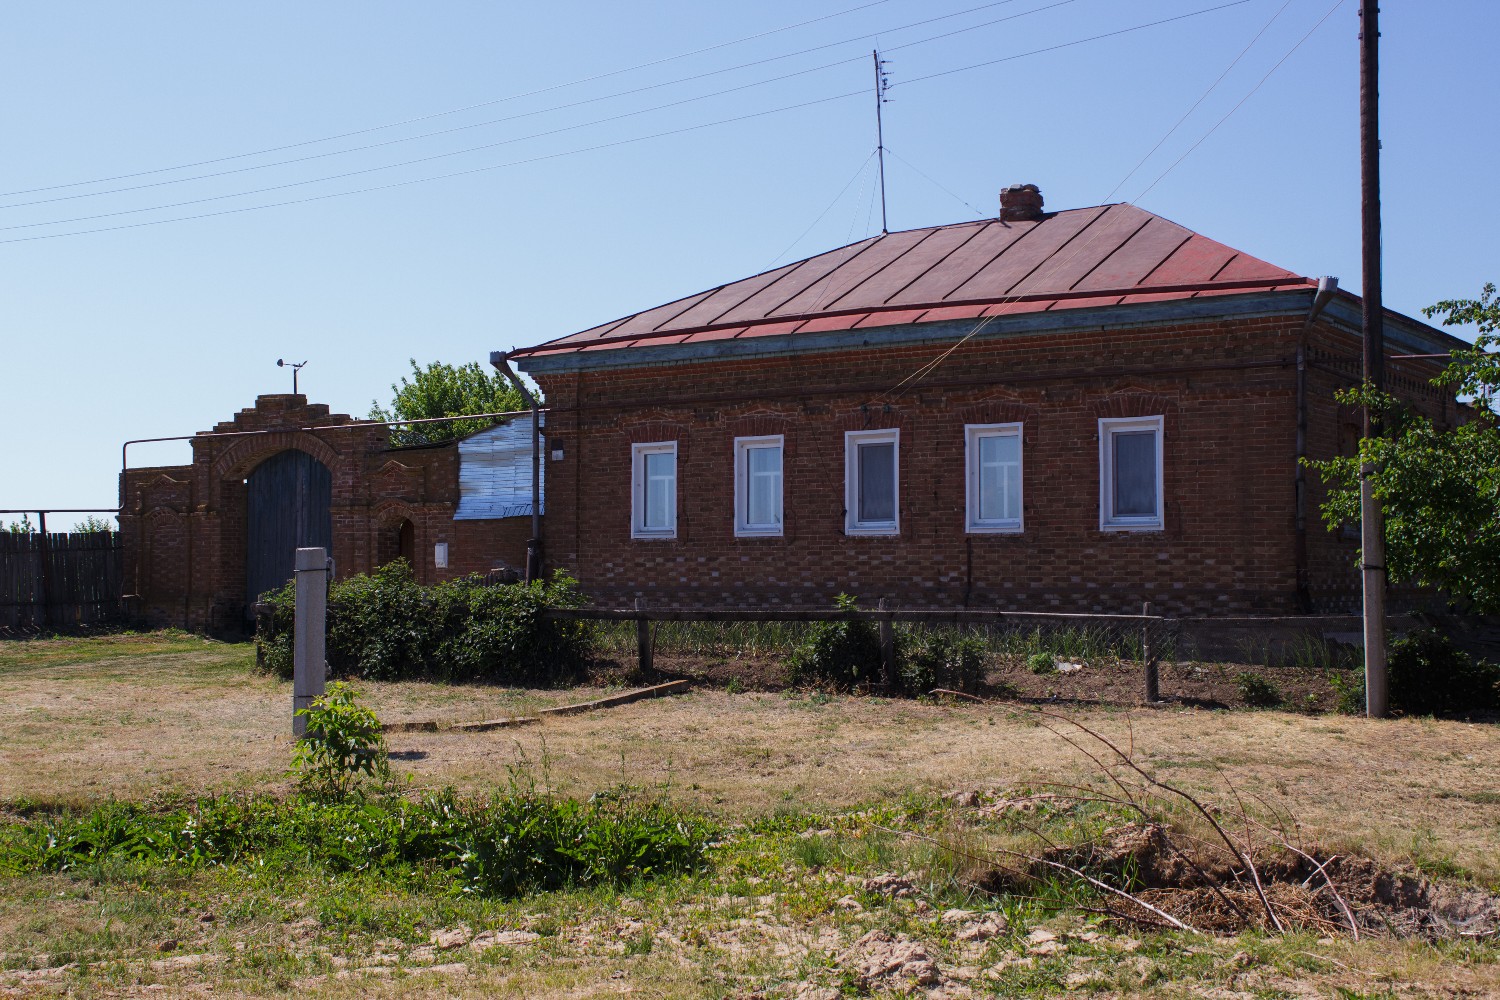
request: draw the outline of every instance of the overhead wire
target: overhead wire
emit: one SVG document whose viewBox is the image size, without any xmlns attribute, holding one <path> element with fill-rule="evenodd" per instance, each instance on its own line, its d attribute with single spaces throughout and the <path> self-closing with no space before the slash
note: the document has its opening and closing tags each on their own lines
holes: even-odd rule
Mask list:
<svg viewBox="0 0 1500 1000">
<path fill-rule="evenodd" d="M 341 155 L 473 129 L 572 108 L 690 82 L 833 48 L 885 34 L 891 34 L 1013 3 L 1018 0 L 994 0 L 988 3 L 947 14 L 932 17 L 798 50 L 627 90 L 480 122 L 451 127 L 348 148 L 203 174 L 101 191 L 87 192 L 0 206 L 8 208 L 58 201 L 99 196 L 171 184 L 182 183 Z M 652 66 L 675 59 L 679 56 L 559 85 L 449 111 L 328 137 L 192 163 L 87 181 L 0 193 L 0 198 L 127 179 L 251 157 L 359 135 L 446 116 L 569 87 L 573 85 Z M 1059 6 L 1075 0 L 1058 0 L 1058 2 L 1034 11 L 986 22 L 963 29 L 903 44 L 901 48 L 937 40 Z M 860 56 L 812 68 L 826 68 L 864 59 Z M 690 55 L 738 43 L 731 42 L 694 51 Z M 826 18 L 819 18 L 776 31 L 804 26 Z M 775 31 L 763 33 L 740 41 L 762 37 Z"/>
<path fill-rule="evenodd" d="M 897 152 L 887 144 L 885 150 L 917 174 L 973 212 L 980 218 L 984 217 L 984 212 L 923 171 Z"/>
<path fill-rule="evenodd" d="M 1126 204 L 1134 204 L 1195 150 L 1257 92 L 1264 84 L 1347 0 L 1338 0 L 1271 68 L 1241 100 L 1145 189 Z M 982 318 L 966 334 L 935 357 L 921 366 L 890 389 L 875 397 L 876 401 L 903 396 L 908 388 L 934 371 L 968 341 L 979 334 L 998 317 L 998 312 Z M 1067 241 L 1070 252 L 1066 255 L 1055 252 L 1050 262 L 1054 271 L 1075 260 L 1100 236 L 1096 233 L 1081 242 L 1075 242 L 1092 227 L 1087 226 Z M 1019 301 L 1019 295 L 1008 295 L 987 307 L 992 309 Z M 1180 125 L 1180 121 L 1167 131 L 1169 136 Z M 1230 68 L 1244 56 L 1242 51 L 1235 59 Z M 1124 179 L 1113 190 L 1123 185 Z M 1265 32 L 1264 27 L 1256 38 Z"/>
<path fill-rule="evenodd" d="M 735 39 L 597 74 L 512 95 L 480 102 L 455 109 L 427 114 L 384 124 L 287 144 L 187 163 L 87 180 L 0 193 L 2 197 L 102 183 L 262 155 L 370 133 L 436 119 L 556 91 L 645 69 L 843 16 L 890 2 L 890 0 L 872 0 L 861 5 Z M 1013 0 L 998 0 L 999 4 Z"/>
<path fill-rule="evenodd" d="M 765 79 L 661 104 L 562 127 L 397 162 L 242 191 L 164 204 L 33 223 L 0 226 L 0 231 L 67 224 L 168 209 L 263 193 L 339 179 L 431 161 L 577 130 L 714 98 L 861 61 L 866 57 L 861 55 L 789 72 Z M 240 168 L 203 175 L 85 194 L 71 195 L 1 206 L 2 209 L 103 195 L 210 178 L 309 160 L 388 145 L 405 140 L 392 140 L 348 150 L 317 154 L 276 163 Z M 961 30 L 911 42 L 902 47 L 918 45 L 1015 19 L 1077 1 L 1073 0 L 1058 0 L 1050 5 L 976 25 Z M 522 118 L 544 112 L 538 111 L 478 124 L 490 124 Z M 597 98 L 562 106 L 566 108 L 596 102 L 607 98 Z M 475 126 L 465 126 L 428 134 L 432 135 L 445 134 Z M 628 92 L 632 93 L 656 88 L 652 86 Z M 1000 3 L 1008 3 L 1014 0 L 999 0 Z M 715 75 L 711 73 L 699 76 Z"/>
<path fill-rule="evenodd" d="M 25 242 L 145 227 L 313 202 L 430 182 L 599 150 L 757 118 L 858 96 L 866 92 L 861 89 L 737 116 L 564 151 L 397 182 L 303 198 L 173 218 L 0 240 L 4 243 Z M 58 225 L 178 207 L 274 191 L 374 172 L 550 135 L 614 121 L 703 99 L 697 97 L 530 135 L 356 171 L 251 190 L 136 209 L 5 227 L 0 227 L 0 231 Z M 1096 41 L 1237 6 L 1252 0 L 1236 0 L 1177 16 L 1066 43 L 1049 46 L 902 82 L 902 86 L 928 79 L 1046 53 L 1090 41 Z M 747 84 L 706 96 L 717 96 L 760 84 Z"/>
</svg>

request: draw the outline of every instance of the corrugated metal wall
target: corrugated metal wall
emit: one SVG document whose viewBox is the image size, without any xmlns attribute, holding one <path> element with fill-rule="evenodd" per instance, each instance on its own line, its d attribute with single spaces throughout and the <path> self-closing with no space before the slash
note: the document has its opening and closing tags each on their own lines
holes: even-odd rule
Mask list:
<svg viewBox="0 0 1500 1000">
<path fill-rule="evenodd" d="M 532 511 L 531 492 L 531 426 L 529 417 L 517 417 L 504 424 L 473 434 L 459 441 L 460 468 L 459 473 L 460 502 L 454 520 L 482 520 L 531 515 Z M 545 487 L 545 442 L 542 465 L 543 492 Z M 543 514 L 545 510 L 545 498 L 543 493 Z"/>
</svg>

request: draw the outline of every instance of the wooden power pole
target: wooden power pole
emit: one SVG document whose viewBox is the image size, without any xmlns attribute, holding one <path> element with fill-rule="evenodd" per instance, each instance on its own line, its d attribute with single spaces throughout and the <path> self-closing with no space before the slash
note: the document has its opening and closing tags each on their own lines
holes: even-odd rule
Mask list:
<svg viewBox="0 0 1500 1000">
<path fill-rule="evenodd" d="M 1362 298 L 1363 376 L 1366 387 L 1380 393 L 1384 387 L 1384 367 L 1378 107 L 1378 47 L 1379 37 L 1377 0 L 1362 0 L 1360 14 L 1360 146 L 1362 202 Z M 1388 707 L 1385 613 L 1386 579 L 1383 511 L 1373 495 L 1374 466 L 1366 461 L 1361 467 L 1361 559 L 1363 594 L 1363 626 L 1367 712 L 1368 717 L 1385 717 Z M 1379 415 L 1366 404 L 1363 415 L 1363 436 L 1370 440 L 1381 433 Z"/>
</svg>

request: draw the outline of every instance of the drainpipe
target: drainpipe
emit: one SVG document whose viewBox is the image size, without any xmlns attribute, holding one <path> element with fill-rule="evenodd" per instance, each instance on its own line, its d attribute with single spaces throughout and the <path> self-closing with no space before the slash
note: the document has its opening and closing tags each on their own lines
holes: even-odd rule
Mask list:
<svg viewBox="0 0 1500 1000">
<path fill-rule="evenodd" d="M 524 580 L 530 582 L 540 578 L 542 568 L 541 507 L 540 403 L 528 390 L 510 365 L 509 357 L 505 352 L 491 351 L 489 362 L 505 376 L 521 395 L 530 409 L 532 420 L 532 504 L 531 536 L 528 540 Z"/>
<path fill-rule="evenodd" d="M 1306 363 L 1307 343 L 1313 323 L 1338 290 L 1338 279 L 1330 276 L 1318 278 L 1317 290 L 1299 334 L 1296 351 L 1296 454 L 1295 477 L 1295 555 L 1297 602 L 1301 613 L 1309 613 L 1313 610 L 1310 588 L 1307 541 L 1306 512 L 1306 471 L 1304 463 L 1307 453 L 1307 384 Z"/>
</svg>

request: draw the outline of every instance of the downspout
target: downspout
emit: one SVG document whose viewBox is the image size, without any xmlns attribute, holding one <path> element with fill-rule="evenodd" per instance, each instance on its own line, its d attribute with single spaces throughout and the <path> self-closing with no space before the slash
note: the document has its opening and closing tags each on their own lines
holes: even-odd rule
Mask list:
<svg viewBox="0 0 1500 1000">
<path fill-rule="evenodd" d="M 1316 292 L 1298 337 L 1296 352 L 1296 451 L 1295 478 L 1295 541 L 1296 593 L 1299 610 L 1304 614 L 1313 611 L 1309 574 L 1306 516 L 1306 471 L 1304 463 L 1307 455 L 1307 343 L 1314 322 L 1338 290 L 1338 279 L 1330 276 L 1319 277 Z"/>
<path fill-rule="evenodd" d="M 490 355 L 490 363 L 502 373 L 519 393 L 530 409 L 532 420 L 532 509 L 531 536 L 528 540 L 524 580 L 530 582 L 540 578 L 542 569 L 541 502 L 540 403 L 528 390 L 511 366 L 506 352 L 492 351 Z"/>
</svg>

